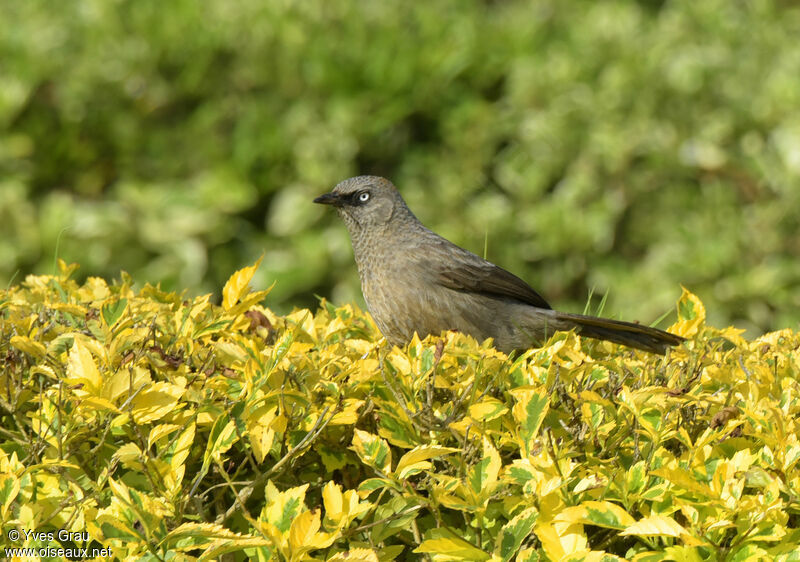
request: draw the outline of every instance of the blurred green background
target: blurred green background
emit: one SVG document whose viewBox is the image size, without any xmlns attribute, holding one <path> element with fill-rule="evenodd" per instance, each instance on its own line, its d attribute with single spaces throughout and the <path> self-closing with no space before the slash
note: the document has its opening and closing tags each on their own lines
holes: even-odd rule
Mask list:
<svg viewBox="0 0 800 562">
<path fill-rule="evenodd" d="M 703 298 L 713 324 L 746 327 L 751 335 L 800 323 L 800 9 L 795 1 L 523 1 L 331 2 L 323 0 L 115 0 L 0 2 L 0 286 L 21 282 L 28 273 L 52 273 L 55 256 L 82 264 L 80 274 L 115 278 L 123 268 L 141 284 L 161 282 L 164 288 L 218 293 L 228 275 L 265 253 L 257 285 L 277 284 L 267 303 L 278 311 L 316 304 L 315 294 L 362 303 L 347 233 L 333 212 L 310 201 L 348 176 L 369 173 L 390 176 L 425 225 L 525 278 L 558 308 L 582 312 L 590 290 L 609 295 L 604 314 L 649 323 L 674 306 L 682 284 Z"/>
</svg>

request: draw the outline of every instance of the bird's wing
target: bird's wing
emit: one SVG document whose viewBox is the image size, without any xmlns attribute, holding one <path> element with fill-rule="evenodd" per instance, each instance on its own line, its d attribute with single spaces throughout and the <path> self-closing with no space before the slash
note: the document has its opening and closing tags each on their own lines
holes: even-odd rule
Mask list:
<svg viewBox="0 0 800 562">
<path fill-rule="evenodd" d="M 433 276 L 434 282 L 451 289 L 464 292 L 473 292 L 493 296 L 513 299 L 542 309 L 552 309 L 548 302 L 524 281 L 513 274 L 470 252 L 442 239 L 445 244 L 440 243 L 440 247 L 423 258 L 425 267 Z"/>
</svg>

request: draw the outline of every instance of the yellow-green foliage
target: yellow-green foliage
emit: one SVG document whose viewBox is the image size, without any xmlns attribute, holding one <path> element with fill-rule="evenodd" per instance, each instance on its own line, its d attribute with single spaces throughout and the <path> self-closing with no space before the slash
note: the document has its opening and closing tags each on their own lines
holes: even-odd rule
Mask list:
<svg viewBox="0 0 800 562">
<path fill-rule="evenodd" d="M 120 559 L 208 559 L 231 553 L 239 560 L 614 560 L 797 560 L 800 555 L 800 448 L 797 419 L 800 408 L 800 336 L 787 330 L 746 342 L 737 330 L 707 328 L 703 305 L 685 290 L 672 330 L 691 339 L 663 357 L 558 333 L 543 347 L 512 358 L 456 332 L 411 342 L 406 350 L 387 348 L 368 316 L 349 305 L 277 316 L 262 304 L 268 292 L 251 292 L 248 285 L 258 264 L 235 273 L 224 288 L 221 307 L 205 296 L 191 299 L 150 286 L 134 292 L 129 276 L 112 285 L 93 277 L 80 286 L 68 278 L 73 269 L 62 263 L 59 276 L 34 276 L 0 294 L 0 510 L 4 546 L 109 548 Z M 88 532 L 88 538 L 59 539 L 58 531 Z M 37 531 L 15 540 L 13 531 Z"/>
</svg>

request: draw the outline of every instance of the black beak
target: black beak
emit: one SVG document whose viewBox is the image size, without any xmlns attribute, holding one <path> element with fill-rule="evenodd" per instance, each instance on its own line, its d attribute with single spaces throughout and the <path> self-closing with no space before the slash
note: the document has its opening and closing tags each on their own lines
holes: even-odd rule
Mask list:
<svg viewBox="0 0 800 562">
<path fill-rule="evenodd" d="M 331 192 L 322 195 L 318 197 L 313 200 L 314 203 L 322 204 L 331 205 L 335 207 L 342 207 L 345 203 L 344 199 L 338 194 Z"/>
</svg>

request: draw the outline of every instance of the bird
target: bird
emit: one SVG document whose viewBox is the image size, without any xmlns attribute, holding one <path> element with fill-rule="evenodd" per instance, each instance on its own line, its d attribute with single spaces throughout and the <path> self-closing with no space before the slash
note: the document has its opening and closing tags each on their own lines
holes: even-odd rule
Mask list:
<svg viewBox="0 0 800 562">
<path fill-rule="evenodd" d="M 630 322 L 557 311 L 527 283 L 512 273 L 453 243 L 425 227 L 410 210 L 398 190 L 390 180 L 378 176 L 362 175 L 341 181 L 329 192 L 315 198 L 314 203 L 334 206 L 348 230 L 367 308 L 387 343 L 403 347 L 416 334 L 421 338 L 449 331 L 465 333 L 480 341 L 492 338 L 495 348 L 507 354 L 540 346 L 556 331 L 574 331 L 583 337 L 604 340 L 662 355 L 670 348 L 684 341 L 682 337 L 662 330 Z"/>
</svg>

